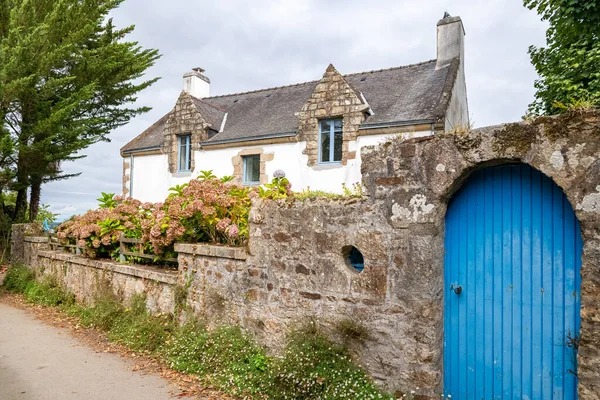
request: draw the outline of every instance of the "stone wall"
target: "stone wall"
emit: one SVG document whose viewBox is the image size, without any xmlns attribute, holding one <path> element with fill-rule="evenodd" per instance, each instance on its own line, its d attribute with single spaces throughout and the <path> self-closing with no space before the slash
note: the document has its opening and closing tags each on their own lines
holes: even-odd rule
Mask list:
<svg viewBox="0 0 600 400">
<path fill-rule="evenodd" d="M 106 287 L 110 288 L 118 297 L 125 300 L 135 294 L 146 294 L 146 306 L 153 312 L 162 312 L 173 313 L 175 303 L 175 289 L 177 282 L 177 272 L 148 266 L 132 265 L 102 260 L 94 260 L 57 250 L 49 250 L 47 238 L 43 237 L 26 237 L 24 241 L 25 255 L 25 262 L 35 270 L 39 276 L 52 276 L 69 291 L 73 293 L 79 301 L 91 302 L 98 291 Z"/>
<path fill-rule="evenodd" d="M 386 144 L 362 152 L 363 183 L 370 195 L 370 201 L 384 214 L 384 222 L 394 228 L 393 237 L 400 239 L 388 250 L 395 255 L 392 267 L 404 272 L 392 276 L 390 298 L 426 301 L 431 305 L 427 313 L 415 314 L 412 335 L 416 336 L 423 332 L 436 332 L 426 344 L 427 351 L 433 354 L 428 363 L 439 375 L 427 388 L 429 394 L 442 388 L 443 306 L 443 254 L 444 219 L 448 199 L 457 191 L 473 171 L 493 165 L 518 162 L 532 166 L 550 177 L 565 192 L 581 224 L 584 245 L 581 272 L 581 338 L 578 356 L 579 397 L 589 399 L 600 399 L 600 239 L 600 117 L 594 113 L 581 113 L 505 125 Z M 410 371 L 416 359 L 410 359 L 403 369 Z M 410 291 L 427 281 L 426 290 Z M 419 268 L 419 274 L 408 273 L 415 268 Z"/>
<path fill-rule="evenodd" d="M 276 351 L 289 327 L 307 317 L 315 318 L 333 334 L 337 320 L 349 319 L 368 327 L 372 334 L 363 344 L 353 343 L 353 353 L 383 386 L 402 391 L 416 390 L 420 398 L 438 398 L 443 389 L 444 289 L 444 221 L 447 202 L 474 170 L 504 163 L 524 163 L 543 172 L 564 190 L 580 222 L 584 244 L 581 271 L 581 338 L 578 356 L 579 398 L 600 399 L 600 211 L 600 117 L 595 113 L 582 113 L 456 133 L 388 142 L 362 150 L 362 180 L 368 194 L 365 198 L 344 200 L 314 199 L 287 201 L 256 200 L 250 214 L 250 238 L 248 250 L 215 246 L 178 244 L 179 272 L 164 276 L 141 267 L 87 260 L 78 257 L 45 250 L 32 239 L 25 239 L 31 246 L 31 264 L 64 276 L 64 282 L 84 298 L 96 274 L 111 274 L 115 287 L 126 293 L 148 290 L 156 297 L 154 310 L 172 310 L 175 286 L 186 288 L 188 309 L 215 322 L 237 323 L 255 333 L 260 341 Z M 345 254 L 349 246 L 356 246 L 364 255 L 365 269 L 359 273 L 347 264 Z M 149 281 L 158 281 L 162 289 L 152 292 Z"/>
<path fill-rule="evenodd" d="M 25 249 L 25 243 L 24 239 L 29 236 L 37 236 L 41 235 L 42 231 L 40 224 L 36 223 L 27 223 L 25 224 L 13 224 L 11 228 L 11 254 L 10 261 L 12 265 L 24 263 L 27 264 Z"/>
</svg>

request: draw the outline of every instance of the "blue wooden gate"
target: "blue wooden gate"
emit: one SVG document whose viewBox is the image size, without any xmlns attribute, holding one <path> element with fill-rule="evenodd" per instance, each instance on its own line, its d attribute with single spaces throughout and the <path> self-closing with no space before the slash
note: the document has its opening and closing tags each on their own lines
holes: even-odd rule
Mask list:
<svg viewBox="0 0 600 400">
<path fill-rule="evenodd" d="M 582 242 L 579 224 L 571 206 L 561 189 L 540 172 L 524 165 L 507 165 L 484 169 L 472 174 L 465 186 L 451 199 L 446 216 L 444 377 L 445 393 L 455 399 L 577 399 L 576 350 L 580 325 L 580 274 Z"/>
</svg>

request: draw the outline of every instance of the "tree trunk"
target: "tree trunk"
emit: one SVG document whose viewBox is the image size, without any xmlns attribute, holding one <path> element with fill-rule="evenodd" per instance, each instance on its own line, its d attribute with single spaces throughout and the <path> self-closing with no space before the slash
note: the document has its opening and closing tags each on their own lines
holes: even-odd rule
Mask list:
<svg viewBox="0 0 600 400">
<path fill-rule="evenodd" d="M 23 188 L 18 190 L 14 213 L 13 216 L 13 222 L 18 223 L 25 222 L 26 213 L 27 209 L 27 188 Z"/>
<path fill-rule="evenodd" d="M 30 192 L 29 211 L 29 222 L 34 222 L 37 217 L 39 209 L 41 194 L 41 180 L 33 178 L 32 180 Z"/>
</svg>

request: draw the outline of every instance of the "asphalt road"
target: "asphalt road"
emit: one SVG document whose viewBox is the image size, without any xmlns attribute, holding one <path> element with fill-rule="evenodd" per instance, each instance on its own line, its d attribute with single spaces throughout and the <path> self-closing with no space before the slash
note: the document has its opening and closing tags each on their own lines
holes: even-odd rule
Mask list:
<svg viewBox="0 0 600 400">
<path fill-rule="evenodd" d="M 47 325 L 22 310 L 0 303 L 0 400 L 68 400 L 72 399 L 99 400 L 154 400 L 171 398 L 171 390 L 176 393 L 175 388 L 167 381 L 159 377 L 131 371 L 131 362 L 116 355 L 107 353 L 98 353 L 82 344 L 72 337 L 64 330 Z"/>
</svg>

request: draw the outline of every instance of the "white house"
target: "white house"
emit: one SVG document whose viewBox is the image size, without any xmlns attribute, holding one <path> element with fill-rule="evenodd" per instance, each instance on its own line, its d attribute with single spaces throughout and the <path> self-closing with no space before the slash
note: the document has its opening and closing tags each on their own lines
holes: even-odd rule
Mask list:
<svg viewBox="0 0 600 400">
<path fill-rule="evenodd" d="M 416 64 L 379 70 L 342 75 L 330 64 L 321 80 L 236 94 L 210 97 L 210 81 L 199 67 L 184 75 L 184 88 L 173 109 L 121 149 L 123 160 L 123 194 L 145 201 L 162 201 L 171 187 L 188 181 L 204 170 L 212 170 L 216 176 L 233 175 L 236 181 L 245 185 L 256 185 L 268 182 L 274 171 L 283 170 L 296 191 L 306 189 L 342 192 L 342 184 L 350 185 L 361 181 L 361 147 L 378 144 L 393 135 L 422 136 L 445 132 L 468 124 L 468 109 L 464 68 L 464 29 L 460 17 L 445 16 L 437 25 L 437 58 Z"/>
</svg>

